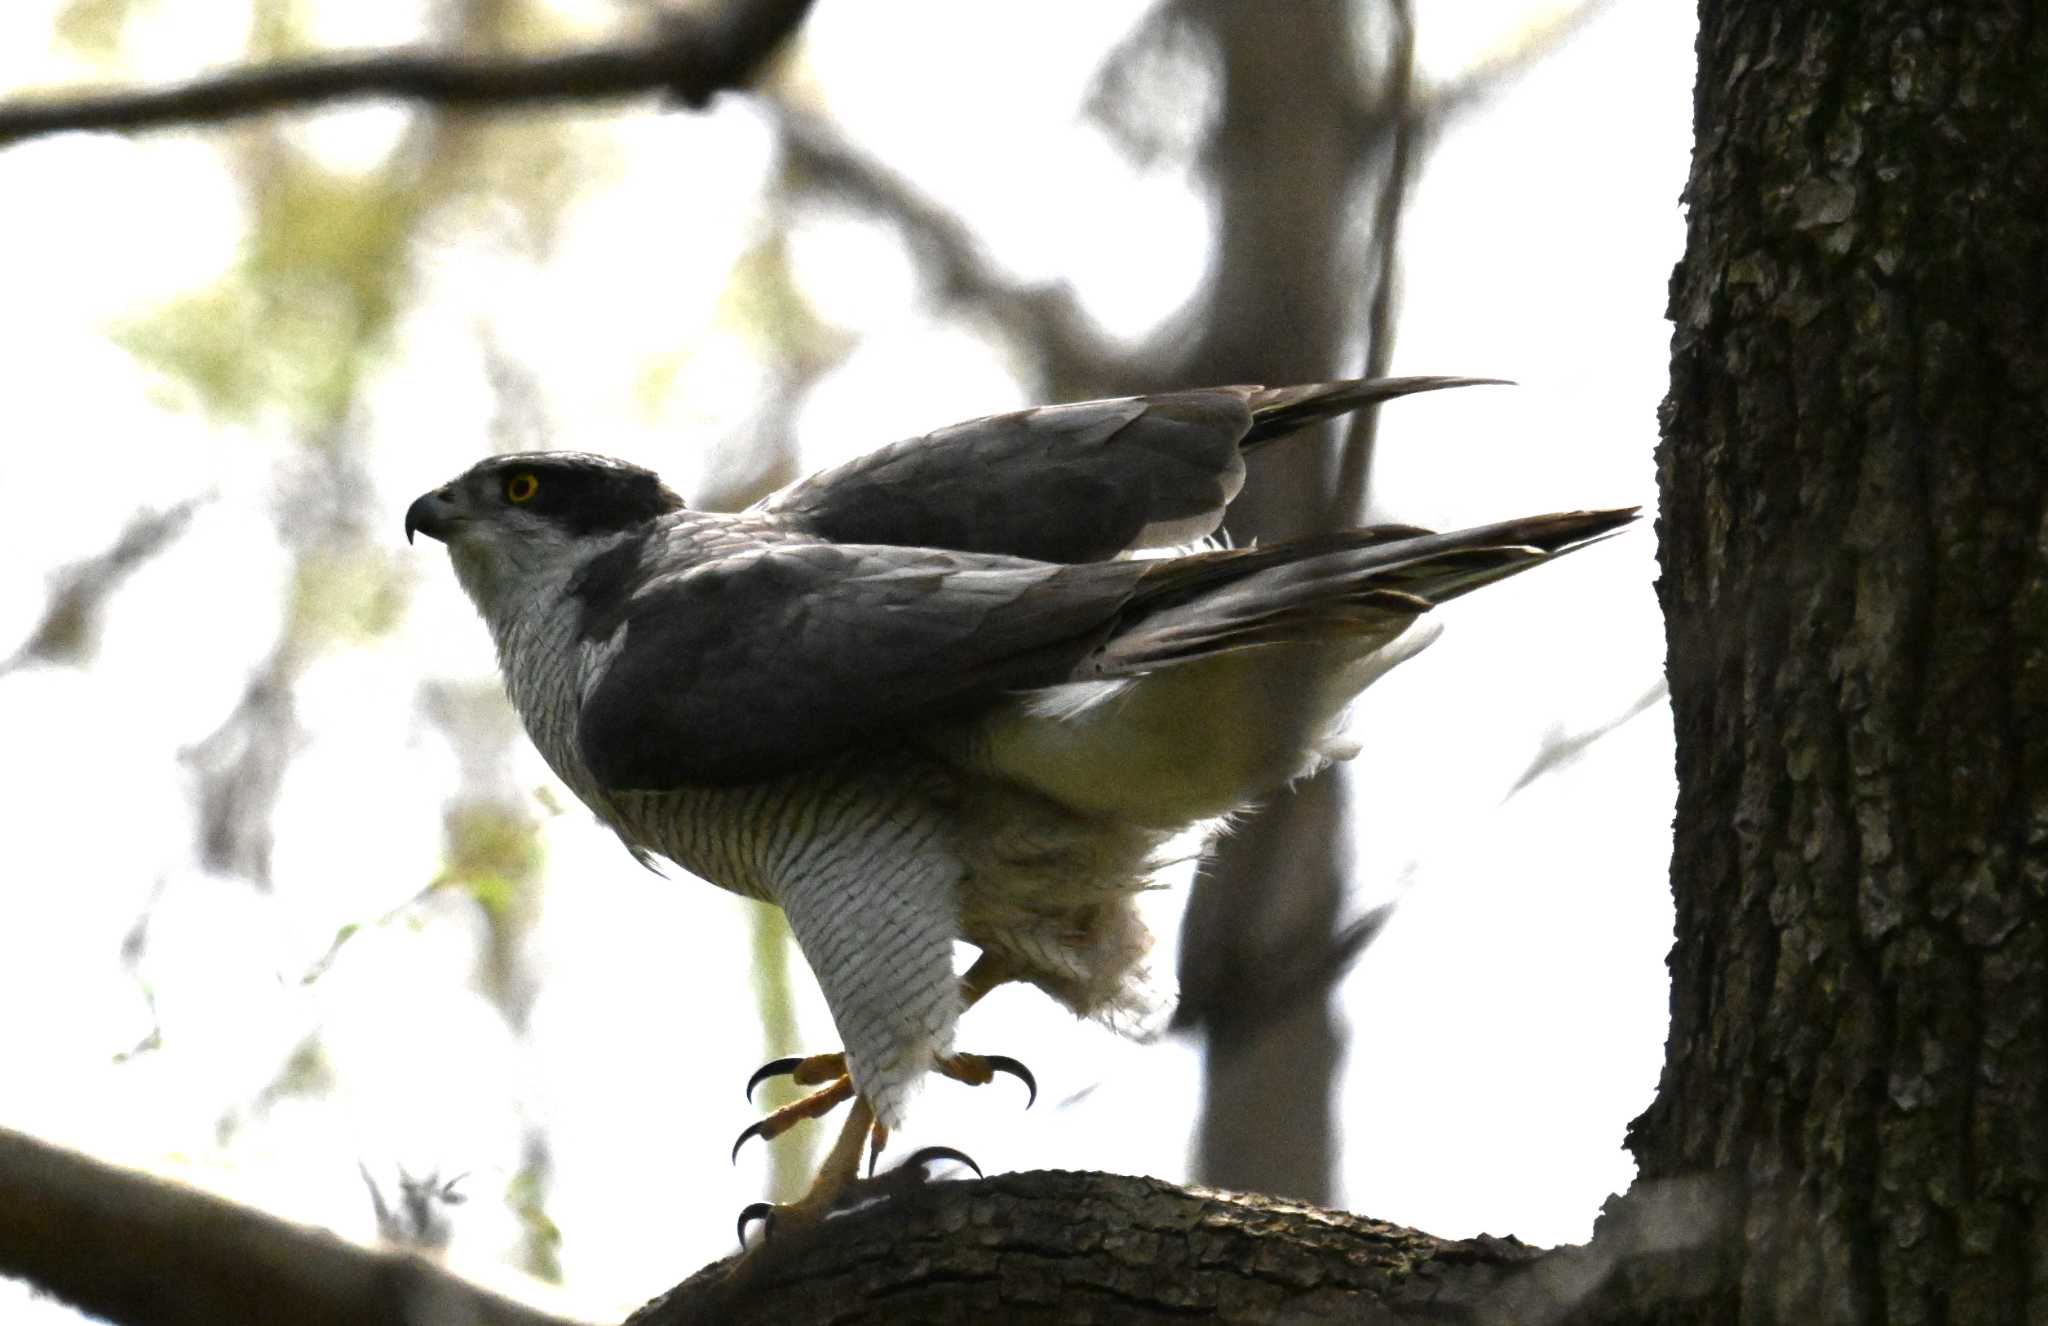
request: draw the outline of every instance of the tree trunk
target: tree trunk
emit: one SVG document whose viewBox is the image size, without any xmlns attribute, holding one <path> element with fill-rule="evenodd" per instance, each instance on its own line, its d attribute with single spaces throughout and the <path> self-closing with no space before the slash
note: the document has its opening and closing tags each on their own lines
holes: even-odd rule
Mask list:
<svg viewBox="0 0 2048 1326">
<path fill-rule="evenodd" d="M 1673 285 L 1674 365 L 1660 460 L 1662 582 L 1678 754 L 1672 1040 L 1659 1094 L 1631 1134 L 1645 1182 L 1714 1174 L 1734 1209 L 1715 1251 L 1718 1291 L 1655 1321 L 2048 1322 L 2048 1315 L 2048 593 L 2048 338 L 2048 25 L 2025 4 L 1705 2 L 1703 6 L 1688 249 Z"/>
<path fill-rule="evenodd" d="M 1341 1041 L 1323 992 L 1300 999 L 1294 963 L 1324 952 L 1333 942 L 1349 858 L 1340 783 L 1325 776 L 1278 795 L 1224 840 L 1192 893 L 1179 968 L 1180 1026 L 1199 1027 L 1206 1036 L 1204 1096 L 1195 1170 L 1202 1183 L 1330 1201 L 1335 1146 L 1331 1096 Z M 1290 4 L 1285 40 L 1276 40 L 1272 15 L 1261 6 L 1208 3 L 1190 9 L 1216 44 L 1223 70 L 1222 106 L 1210 153 L 1219 220 L 1218 257 L 1202 335 L 1182 369 L 1187 382 L 1307 382 L 1339 376 L 1345 326 L 1355 303 L 1341 250 L 1355 172 L 1359 91 L 1347 6 L 1332 0 Z M 1229 531 L 1240 542 L 1297 536 L 1325 524 L 1330 449 L 1306 440 L 1282 455 L 1269 455 L 1230 512 Z"/>
</svg>

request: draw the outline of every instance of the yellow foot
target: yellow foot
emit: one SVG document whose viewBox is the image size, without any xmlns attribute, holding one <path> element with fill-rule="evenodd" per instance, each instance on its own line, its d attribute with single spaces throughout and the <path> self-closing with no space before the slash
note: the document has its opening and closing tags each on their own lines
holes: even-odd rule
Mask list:
<svg viewBox="0 0 2048 1326">
<path fill-rule="evenodd" d="M 816 1085 L 833 1082 L 848 1075 L 846 1059 L 842 1051 L 803 1057 L 789 1057 L 773 1060 L 757 1069 L 746 1084 L 746 1096 L 749 1101 L 760 1084 L 774 1077 L 787 1075 L 795 1085 Z"/>
<path fill-rule="evenodd" d="M 920 1149 L 879 1179 L 861 1183 L 856 1178 L 864 1134 L 871 1134 L 870 1168 L 886 1138 L 886 1129 L 873 1121 L 872 1110 L 864 1099 L 857 1098 L 839 1137 L 806 1195 L 792 1204 L 759 1202 L 748 1205 L 738 1215 L 737 1236 L 744 1249 L 749 1225 L 760 1220 L 764 1239 L 778 1227 L 803 1226 L 817 1223 L 848 1198 L 884 1189 L 898 1191 L 906 1182 L 920 1184 L 930 1181 L 930 1166 L 942 1162 L 960 1163 L 981 1177 L 979 1166 L 966 1154 L 949 1147 L 933 1146 Z"/>
<path fill-rule="evenodd" d="M 757 1069 L 746 1085 L 747 1100 L 764 1081 L 784 1075 L 797 1085 L 810 1086 L 825 1084 L 823 1089 L 775 1112 L 742 1134 L 740 1142 L 752 1136 L 775 1137 L 799 1120 L 817 1117 L 848 1097 L 843 1089 L 850 1081 L 844 1053 L 835 1052 L 803 1057 L 790 1057 L 773 1060 Z M 980 1055 L 963 1052 L 934 1058 L 934 1070 L 941 1075 L 974 1087 L 990 1083 L 997 1072 L 1015 1076 L 1028 1087 L 1027 1109 L 1035 1102 L 1037 1089 L 1034 1074 L 1016 1058 L 999 1055 Z M 786 1122 L 773 1122 L 788 1114 Z"/>
<path fill-rule="evenodd" d="M 757 1136 L 767 1141 L 783 1134 L 800 1121 L 822 1117 L 855 1095 L 850 1078 L 842 1074 L 829 1082 L 826 1086 L 770 1113 L 743 1130 L 734 1142 L 731 1155 L 734 1161 L 745 1142 Z"/>
<path fill-rule="evenodd" d="M 992 1081 L 996 1073 L 1006 1073 L 1015 1076 L 1026 1085 L 1028 1092 L 1027 1109 L 1035 1103 L 1037 1088 L 1034 1076 L 1024 1064 L 1010 1056 L 972 1054 L 963 1052 L 936 1058 L 934 1068 L 942 1076 L 973 1086 L 985 1085 Z"/>
<path fill-rule="evenodd" d="M 853 1106 L 838 1138 L 806 1194 L 793 1204 L 754 1203 L 743 1209 L 738 1220 L 739 1243 L 745 1247 L 747 1226 L 755 1219 L 763 1220 L 765 1229 L 771 1229 L 777 1224 L 809 1224 L 821 1219 L 857 1176 L 862 1146 L 874 1125 L 874 1112 L 866 1100 L 853 1094 L 848 1082 L 845 1095 L 853 1096 Z M 778 1113 L 804 1106 L 835 1091 L 846 1078 Z M 764 1124 L 778 1116 L 772 1114 L 742 1135 L 734 1150 Z M 801 1117 L 814 1117 L 838 1104 L 837 1098 Z"/>
<path fill-rule="evenodd" d="M 806 1194 L 796 1202 L 786 1204 L 752 1203 L 741 1211 L 738 1223 L 739 1242 L 745 1247 L 747 1227 L 758 1219 L 765 1235 L 778 1226 L 802 1226 L 820 1221 L 857 1186 L 861 1153 L 865 1148 L 870 1176 L 889 1137 L 888 1129 L 876 1121 L 871 1104 L 855 1092 L 841 1052 L 773 1061 L 756 1072 L 748 1083 L 748 1097 L 768 1077 L 787 1076 L 800 1085 L 824 1084 L 804 1097 L 769 1114 L 743 1130 L 733 1145 L 733 1158 L 749 1138 L 773 1139 L 804 1120 L 818 1118 L 849 1101 L 853 1103 L 839 1136 Z M 1035 1078 L 1023 1064 L 1010 1057 L 960 1053 L 936 1058 L 933 1067 L 940 1075 L 971 1085 L 985 1085 L 999 1073 L 1013 1074 L 1028 1087 L 1030 1104 L 1036 1098 Z M 895 1188 L 906 1182 L 926 1182 L 930 1165 L 943 1161 L 957 1162 L 981 1174 L 973 1159 L 952 1148 L 937 1146 L 920 1149 L 875 1183 Z"/>
<path fill-rule="evenodd" d="M 855 1093 L 844 1052 L 777 1059 L 758 1069 L 747 1082 L 748 1100 L 763 1081 L 785 1075 L 795 1084 L 819 1089 L 769 1114 L 743 1131 L 733 1145 L 734 1157 L 749 1138 L 773 1139 L 803 1120 L 818 1118 L 851 1099 L 852 1107 L 839 1136 L 805 1196 L 792 1204 L 753 1203 L 740 1212 L 739 1233 L 743 1247 L 748 1224 L 759 1219 L 767 1230 L 778 1224 L 808 1224 L 823 1218 L 856 1183 L 864 1143 L 870 1176 L 888 1138 L 888 1130 L 876 1121 L 871 1104 Z M 941 1075 L 969 1085 L 987 1085 L 999 1072 L 1015 1076 L 1028 1087 L 1027 1109 L 1036 1100 L 1036 1078 L 1019 1060 L 1005 1056 L 958 1053 L 935 1058 L 933 1069 Z M 884 1184 L 927 1180 L 929 1166 L 940 1161 L 958 1162 L 980 1174 L 979 1167 L 966 1155 L 947 1147 L 926 1147 L 876 1182 Z M 1010 977 L 1000 963 L 984 953 L 961 979 L 962 1007 L 969 1007 Z"/>
</svg>

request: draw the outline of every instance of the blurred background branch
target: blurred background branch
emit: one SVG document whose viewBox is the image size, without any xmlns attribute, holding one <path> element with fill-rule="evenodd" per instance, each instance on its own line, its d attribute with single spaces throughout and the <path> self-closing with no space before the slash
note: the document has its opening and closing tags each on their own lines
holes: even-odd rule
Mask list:
<svg viewBox="0 0 2048 1326">
<path fill-rule="evenodd" d="M 709 14 L 658 7 L 645 35 L 562 53 L 528 56 L 478 56 L 438 50 L 395 50 L 320 57 L 245 67 L 162 88 L 16 98 L 0 103 L 0 145 L 40 135 L 73 130 L 141 130 L 179 124 L 211 123 L 281 110 L 298 111 L 331 103 L 377 97 L 470 109 L 604 101 L 658 92 L 689 108 L 702 108 L 716 92 L 745 85 L 765 59 L 799 26 L 813 0 L 727 0 Z"/>
<path fill-rule="evenodd" d="M 357 1326 L 371 1322 L 402 1326 L 567 1326 L 564 1321 L 456 1278 L 410 1251 L 375 1252 L 213 1196 L 88 1158 L 0 1128 L 0 1273 L 27 1277 L 56 1297 L 109 1321 L 147 1326 L 209 1326 L 254 1321 L 291 1322 L 299 1326 Z"/>
<path fill-rule="evenodd" d="M 899 228 L 933 281 L 939 298 L 966 314 L 984 316 L 999 326 L 1019 353 L 1038 366 L 1052 397 L 1065 400 L 1111 390 L 1111 384 L 1159 383 L 1169 374 L 1172 359 L 1160 350 L 1119 348 L 1096 330 L 1069 285 L 1061 282 L 1025 283 L 999 270 L 968 223 L 921 193 L 910 182 L 839 133 L 825 117 L 778 98 L 769 99 L 788 169 L 797 185 L 871 213 Z"/>
<path fill-rule="evenodd" d="M 1597 743 L 1630 721 L 1669 700 L 1669 682 L 1661 677 L 1645 689 L 1637 699 L 1615 716 L 1592 726 L 1574 731 L 1557 724 L 1549 730 L 1527 766 L 1503 795 L 1503 802 L 1514 797 L 1542 778 L 1567 768 L 1581 758 Z"/>
<path fill-rule="evenodd" d="M 36 626 L 12 657 L 0 663 L 0 676 L 32 663 L 76 666 L 90 660 L 95 650 L 108 601 L 138 568 L 156 556 L 183 532 L 202 498 L 179 502 L 162 511 L 142 511 L 131 517 L 112 545 L 102 552 L 59 567 L 48 576 L 48 601 Z"/>
</svg>

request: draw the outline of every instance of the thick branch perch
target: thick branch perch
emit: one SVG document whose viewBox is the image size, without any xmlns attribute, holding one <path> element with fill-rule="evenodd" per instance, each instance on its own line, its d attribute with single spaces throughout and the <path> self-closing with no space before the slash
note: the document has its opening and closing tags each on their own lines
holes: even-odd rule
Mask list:
<svg viewBox="0 0 2048 1326">
<path fill-rule="evenodd" d="M 881 1200 L 809 1229 L 785 1229 L 747 1258 L 711 1264 L 635 1315 L 626 1326 L 799 1326 L 902 1322 L 1145 1325 L 1200 1319 L 1239 1324 L 1430 1323 L 1434 1326 L 1630 1326 L 1656 1306 L 1698 1300 L 1714 1287 L 1683 1254 L 1716 1238 L 1739 1208 L 1722 1178 L 1643 1185 L 1610 1203 L 1590 1246 L 1543 1252 L 1510 1239 L 1449 1240 L 1363 1217 L 1264 1197 L 1176 1187 L 1157 1180 L 1089 1173 L 1031 1172 L 968 1183 L 877 1185 Z M 0 1275 L 18 1276 L 107 1320 L 139 1326 L 384 1323 L 394 1326 L 568 1326 L 559 1320 L 481 1290 L 411 1253 L 372 1251 L 196 1191 L 0 1130 Z"/>
<path fill-rule="evenodd" d="M 339 101 L 384 97 L 455 107 L 496 108 L 544 102 L 609 100 L 663 91 L 691 108 L 703 107 L 716 92 L 744 85 L 767 57 L 802 22 L 812 0 L 734 0 L 714 15 L 666 14 L 646 37 L 543 56 L 481 58 L 425 49 L 402 49 L 320 57 L 226 71 L 158 89 L 114 91 L 0 101 L 0 145 L 43 134 L 72 130 L 139 130 L 175 124 L 210 123 L 284 109 L 304 110 Z"/>
<path fill-rule="evenodd" d="M 626 1326 L 864 1326 L 1001 1322 L 1011 1326 L 1156 1326 L 1200 1320 L 1243 1326 L 1401 1326 L 1638 1326 L 1713 1292 L 1713 1268 L 1686 1254 L 1724 1234 L 1737 1207 L 1724 1175 L 1643 1185 L 1608 1201 L 1591 1244 L 1543 1251 L 1506 1238 L 1450 1240 L 1359 1216 L 1265 1197 L 1177 1187 L 1157 1180 L 1092 1173 L 1036 1172 L 915 1187 L 815 1228 L 780 1233 L 748 1258 L 710 1265 L 630 1318 Z"/>
<path fill-rule="evenodd" d="M 812 1229 L 779 1233 L 746 1261 L 715 1263 L 635 1315 L 627 1326 L 671 1326 L 895 1322 L 964 1323 L 1165 1323 L 1202 1319 L 1239 1323 L 1480 1322 L 1484 1306 L 1541 1254 L 1515 1241 L 1489 1238 L 1452 1241 L 1357 1216 L 1266 1198 L 1179 1188 L 1156 1180 L 1084 1173 L 1030 1172 L 973 1182 L 928 1184 Z"/>
</svg>

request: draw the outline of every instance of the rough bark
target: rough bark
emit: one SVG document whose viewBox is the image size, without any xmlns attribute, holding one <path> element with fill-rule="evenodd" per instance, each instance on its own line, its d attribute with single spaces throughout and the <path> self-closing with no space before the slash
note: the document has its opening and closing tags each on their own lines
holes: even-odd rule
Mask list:
<svg viewBox="0 0 2048 1326">
<path fill-rule="evenodd" d="M 744 1262 L 717 1262 L 636 1314 L 628 1326 L 799 1326 L 871 1323 L 1086 1323 L 1121 1326 L 1202 1320 L 1261 1326 L 1280 1323 L 1479 1322 L 1521 1276 L 1536 1252 L 1510 1239 L 1447 1240 L 1356 1216 L 1264 1198 L 1182 1189 L 1151 1179 L 1036 1171 L 971 1183 L 939 1183 L 914 1188 L 815 1230 L 778 1234 Z"/>
<path fill-rule="evenodd" d="M 1645 1180 L 1722 1175 L 1735 1207 L 1709 1261 L 1721 1277 L 1716 1293 L 1645 1316 L 1655 1321 L 2010 1322 L 2048 1320 L 2048 566 L 2048 339 L 2048 28 L 2029 4 L 1813 3 L 1703 2 L 1689 246 L 1672 288 L 1673 378 L 1660 454 L 1662 582 L 1678 753 L 1672 1042 L 1659 1096 L 1631 1134 Z"/>
</svg>

